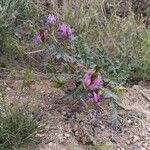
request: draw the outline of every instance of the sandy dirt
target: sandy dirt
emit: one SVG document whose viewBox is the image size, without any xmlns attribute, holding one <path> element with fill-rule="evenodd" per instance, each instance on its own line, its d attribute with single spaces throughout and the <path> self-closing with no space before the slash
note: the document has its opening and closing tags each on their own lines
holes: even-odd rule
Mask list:
<svg viewBox="0 0 150 150">
<path fill-rule="evenodd" d="M 119 114 L 121 117 L 121 123 L 118 129 L 114 130 L 110 125 L 109 114 L 109 100 L 103 100 L 95 109 L 85 110 L 81 102 L 76 100 L 72 101 L 63 101 L 61 98 L 65 95 L 62 89 L 53 88 L 52 85 L 48 79 L 42 79 L 38 78 L 33 82 L 32 82 L 20 92 L 20 88 L 22 83 L 22 79 L 16 79 L 11 77 L 0 81 L 1 85 L 5 91 L 7 102 L 11 105 L 16 101 L 20 104 L 29 103 L 30 107 L 30 111 L 34 114 L 38 114 L 39 125 L 43 126 L 43 130 L 37 134 L 37 138 L 36 147 L 33 149 L 39 150 L 149 150 L 150 148 L 150 86 L 141 84 L 132 86 L 125 92 L 119 95 L 123 104 L 121 104 L 124 109 L 120 109 Z M 32 147 L 28 147 L 29 150 L 34 148 Z"/>
</svg>

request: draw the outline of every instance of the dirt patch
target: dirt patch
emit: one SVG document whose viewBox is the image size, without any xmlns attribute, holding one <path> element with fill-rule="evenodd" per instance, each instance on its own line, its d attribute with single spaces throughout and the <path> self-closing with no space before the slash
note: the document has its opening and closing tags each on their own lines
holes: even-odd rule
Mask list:
<svg viewBox="0 0 150 150">
<path fill-rule="evenodd" d="M 44 127 L 43 131 L 37 135 L 36 150 L 91 150 L 104 150 L 144 150 L 150 150 L 150 120 L 149 116 L 150 112 L 150 86 L 135 85 L 128 89 L 128 91 L 120 95 L 122 102 L 122 106 L 125 109 L 121 109 L 119 113 L 122 118 L 121 126 L 115 130 L 110 126 L 109 113 L 109 100 L 104 100 L 100 103 L 99 107 L 95 107 L 91 109 L 87 110 L 83 107 L 82 103 L 78 101 L 62 101 L 61 99 L 64 95 L 63 91 L 59 89 L 53 88 L 49 80 L 44 80 L 38 79 L 28 87 L 24 88 L 19 99 L 19 103 L 23 103 L 30 102 L 30 106 L 31 112 L 39 114 L 38 120 L 40 125 Z M 8 79 L 6 80 L 0 80 L 3 85 L 7 100 L 11 106 L 17 99 L 18 93 L 22 80 L 14 80 L 11 83 Z M 107 142 L 109 143 L 109 147 L 100 145 Z M 32 147 L 27 149 L 33 149 Z"/>
</svg>

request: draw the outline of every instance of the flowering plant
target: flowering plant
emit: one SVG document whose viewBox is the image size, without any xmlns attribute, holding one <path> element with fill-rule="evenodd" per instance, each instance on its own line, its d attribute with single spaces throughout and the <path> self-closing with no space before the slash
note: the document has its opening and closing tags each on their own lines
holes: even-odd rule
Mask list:
<svg viewBox="0 0 150 150">
<path fill-rule="evenodd" d="M 82 52 L 78 52 L 78 48 L 75 45 L 76 43 L 75 29 L 71 27 L 68 23 L 63 22 L 59 22 L 59 18 L 51 14 L 49 14 L 45 21 L 44 26 L 40 32 L 36 31 L 35 34 L 35 39 L 36 43 L 41 44 L 48 44 L 47 49 L 48 47 L 54 60 L 54 57 L 56 61 L 47 67 L 47 68 L 52 76 L 51 76 L 56 83 L 57 81 L 57 87 L 63 87 L 66 93 L 65 99 L 79 99 L 83 101 L 87 104 L 87 105 L 92 103 L 92 104 L 96 105 L 100 103 L 103 99 L 108 97 L 108 98 L 112 99 L 112 102 L 116 104 L 118 100 L 118 98 L 116 94 L 104 87 L 104 83 L 107 83 L 106 79 L 100 74 L 99 73 L 100 71 L 98 65 L 97 66 L 93 60 L 91 53 L 87 58 L 87 54 Z M 67 89 L 66 91 L 64 87 L 68 81 L 72 84 L 74 81 L 75 87 Z M 61 70 L 55 69 L 55 63 L 56 63 L 62 66 Z M 88 69 L 88 68 L 92 68 L 93 69 Z M 94 65 L 95 67 L 92 66 Z"/>
</svg>

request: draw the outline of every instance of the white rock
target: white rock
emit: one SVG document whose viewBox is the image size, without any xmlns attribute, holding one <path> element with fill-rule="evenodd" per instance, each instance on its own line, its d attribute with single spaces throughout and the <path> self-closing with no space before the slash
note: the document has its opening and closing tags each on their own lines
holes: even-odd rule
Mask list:
<svg viewBox="0 0 150 150">
<path fill-rule="evenodd" d="M 128 145 L 130 145 L 131 141 L 130 143 L 130 140 L 127 140 L 126 143 Z"/>
<path fill-rule="evenodd" d="M 6 90 L 8 91 L 13 90 L 9 87 L 7 87 Z"/>
<path fill-rule="evenodd" d="M 133 142 L 136 142 L 140 140 L 140 137 L 136 135 L 134 135 L 133 138 Z"/>
<path fill-rule="evenodd" d="M 150 139 L 150 137 L 146 136 L 145 139 L 145 140 L 149 141 Z"/>
<path fill-rule="evenodd" d="M 42 90 L 41 93 L 44 94 L 45 92 L 45 90 Z"/>
<path fill-rule="evenodd" d="M 149 126 L 148 131 L 150 134 L 150 128 Z"/>
<path fill-rule="evenodd" d="M 128 121 L 128 124 L 130 124 L 130 126 L 133 122 L 130 118 Z"/>
<path fill-rule="evenodd" d="M 104 124 L 103 126 L 102 124 L 101 129 L 104 130 L 105 128 Z"/>
<path fill-rule="evenodd" d="M 51 141 L 48 145 L 50 146 L 48 147 L 52 147 L 53 145 L 53 143 Z"/>
<path fill-rule="evenodd" d="M 63 135 L 68 138 L 70 137 L 70 134 L 66 133 Z"/>
<path fill-rule="evenodd" d="M 44 134 L 36 134 L 37 137 L 44 137 Z"/>
</svg>

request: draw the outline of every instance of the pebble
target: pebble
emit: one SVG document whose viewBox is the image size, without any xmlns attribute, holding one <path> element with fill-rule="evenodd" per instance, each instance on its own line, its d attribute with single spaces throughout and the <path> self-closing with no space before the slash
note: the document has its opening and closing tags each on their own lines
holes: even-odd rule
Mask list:
<svg viewBox="0 0 150 150">
<path fill-rule="evenodd" d="M 44 134 L 36 134 L 37 137 L 44 137 Z"/>
<path fill-rule="evenodd" d="M 134 124 L 133 123 L 133 122 L 130 118 L 128 121 L 129 126 L 130 125 Z"/>
<path fill-rule="evenodd" d="M 51 142 L 47 145 L 50 147 L 56 147 L 58 145 L 55 143 Z"/>
<path fill-rule="evenodd" d="M 141 150 L 146 150 L 146 148 L 142 147 L 141 146 Z"/>
<path fill-rule="evenodd" d="M 45 90 L 42 90 L 41 93 L 44 94 L 45 92 Z"/>
<path fill-rule="evenodd" d="M 7 87 L 6 90 L 9 91 L 12 89 L 9 87 Z"/>
<path fill-rule="evenodd" d="M 62 133 L 58 135 L 60 140 L 64 138 Z"/>
<path fill-rule="evenodd" d="M 150 128 L 149 126 L 148 131 L 150 134 Z"/>
<path fill-rule="evenodd" d="M 66 133 L 63 135 L 68 138 L 70 137 L 70 134 Z"/>
<path fill-rule="evenodd" d="M 49 145 L 49 147 L 53 146 L 53 143 L 51 142 L 47 145 Z"/>
<path fill-rule="evenodd" d="M 51 126 L 49 124 L 45 126 L 46 131 L 47 130 L 51 129 Z"/>
<path fill-rule="evenodd" d="M 103 126 L 102 124 L 101 129 L 104 130 L 105 128 L 104 124 Z"/>
<path fill-rule="evenodd" d="M 146 136 L 145 139 L 145 140 L 149 141 L 150 139 L 150 137 Z"/>
<path fill-rule="evenodd" d="M 136 135 L 133 136 L 133 141 L 134 143 L 140 140 L 140 137 Z"/>
<path fill-rule="evenodd" d="M 126 143 L 128 145 L 130 145 L 131 141 L 130 143 L 130 140 L 127 140 Z"/>
</svg>

